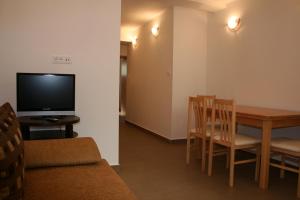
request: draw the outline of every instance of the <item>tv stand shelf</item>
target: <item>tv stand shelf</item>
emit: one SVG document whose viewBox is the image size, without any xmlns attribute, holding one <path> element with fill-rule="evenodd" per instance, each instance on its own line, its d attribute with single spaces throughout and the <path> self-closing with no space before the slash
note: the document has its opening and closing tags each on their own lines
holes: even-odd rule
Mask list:
<svg viewBox="0 0 300 200">
<path fill-rule="evenodd" d="M 24 140 L 28 140 L 32 138 L 30 136 L 31 130 L 30 132 L 30 127 L 41 127 L 39 128 L 47 127 L 45 128 L 54 127 L 60 127 L 64 126 L 66 130 L 62 131 L 57 130 L 62 133 L 65 133 L 65 137 L 68 138 L 76 137 L 78 134 L 75 132 L 73 132 L 73 124 L 78 123 L 81 119 L 77 116 L 72 115 L 69 115 L 65 116 L 26 116 L 18 117 L 19 123 L 20 121 L 21 130 Z M 54 131 L 52 130 L 43 130 L 43 132 L 47 132 L 50 133 Z"/>
</svg>

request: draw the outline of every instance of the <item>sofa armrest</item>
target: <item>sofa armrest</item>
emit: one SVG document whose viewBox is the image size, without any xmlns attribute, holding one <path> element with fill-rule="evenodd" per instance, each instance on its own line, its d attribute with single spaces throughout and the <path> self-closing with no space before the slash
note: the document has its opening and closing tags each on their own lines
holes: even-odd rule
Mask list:
<svg viewBox="0 0 300 200">
<path fill-rule="evenodd" d="M 101 156 L 96 144 L 92 138 L 71 138 L 69 139 L 41 140 L 24 141 L 25 165 L 26 168 L 48 167 L 69 166 L 76 165 L 93 164 L 101 161 Z"/>
</svg>

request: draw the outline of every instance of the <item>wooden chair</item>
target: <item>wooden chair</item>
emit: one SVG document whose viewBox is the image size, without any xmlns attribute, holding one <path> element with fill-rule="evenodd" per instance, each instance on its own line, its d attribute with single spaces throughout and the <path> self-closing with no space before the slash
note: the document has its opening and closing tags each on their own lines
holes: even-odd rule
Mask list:
<svg viewBox="0 0 300 200">
<path fill-rule="evenodd" d="M 276 167 L 281 169 L 280 172 L 280 177 L 284 179 L 284 170 L 290 171 L 298 174 L 298 176 L 297 197 L 300 198 L 300 139 L 282 138 L 276 138 L 271 141 L 271 150 L 272 154 L 279 155 L 281 156 L 281 162 L 280 164 L 273 162 L 270 161 L 270 166 Z M 286 165 L 285 162 L 288 158 L 293 160 L 294 162 L 295 160 L 298 165 L 299 166 Z"/>
<path fill-rule="evenodd" d="M 194 139 L 199 139 L 201 143 L 201 169 L 203 173 L 205 171 L 206 161 L 206 156 L 207 150 L 206 143 L 210 136 L 210 131 L 207 129 L 208 123 L 211 117 L 207 115 L 207 109 L 208 107 L 212 107 L 212 102 L 214 101 L 215 97 L 216 96 L 199 96 L 195 97 L 189 97 L 188 109 L 187 136 L 187 147 L 186 162 L 188 165 L 190 161 L 191 145 L 191 140 Z M 194 120 L 194 126 L 192 123 Z"/>
<path fill-rule="evenodd" d="M 230 159 L 229 166 L 230 170 L 229 177 L 229 184 L 232 188 L 234 184 L 234 169 L 235 165 L 256 162 L 255 180 L 258 180 L 260 159 L 260 140 L 246 135 L 236 134 L 236 113 L 235 102 L 232 100 L 226 100 L 216 99 L 212 109 L 212 133 L 210 138 L 209 153 L 208 175 L 211 176 L 212 172 L 213 159 L 214 145 L 217 144 L 225 147 L 229 149 L 230 153 Z M 256 149 L 256 158 L 252 159 L 242 160 L 236 161 L 235 156 L 237 150 L 248 150 L 251 149 Z M 216 132 L 215 125 L 216 117 L 220 124 L 220 128 Z"/>
</svg>

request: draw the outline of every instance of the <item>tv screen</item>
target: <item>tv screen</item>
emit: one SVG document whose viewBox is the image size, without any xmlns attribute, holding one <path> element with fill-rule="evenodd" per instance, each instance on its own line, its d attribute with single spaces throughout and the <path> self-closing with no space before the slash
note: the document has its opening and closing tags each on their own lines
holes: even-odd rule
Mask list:
<svg viewBox="0 0 300 200">
<path fill-rule="evenodd" d="M 30 73 L 17 73 L 17 112 L 28 111 L 75 111 L 75 74 L 52 74 Z"/>
</svg>

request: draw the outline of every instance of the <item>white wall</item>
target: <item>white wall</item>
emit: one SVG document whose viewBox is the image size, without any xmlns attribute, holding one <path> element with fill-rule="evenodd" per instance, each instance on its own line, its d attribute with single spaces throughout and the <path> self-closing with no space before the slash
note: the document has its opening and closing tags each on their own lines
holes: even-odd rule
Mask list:
<svg viewBox="0 0 300 200">
<path fill-rule="evenodd" d="M 136 47 L 129 48 L 128 57 L 128 67 L 127 90 L 127 102 L 126 109 L 127 111 L 126 120 L 167 138 L 170 138 L 171 134 L 171 83 L 172 79 L 171 75 L 172 69 L 173 37 L 173 9 L 168 9 L 161 15 L 154 20 L 141 27 L 138 31 L 138 42 Z M 160 33 L 158 37 L 154 37 L 151 33 L 151 28 L 156 23 L 160 24 Z"/>
<path fill-rule="evenodd" d="M 300 85 L 300 81 L 299 77 L 300 71 L 299 47 L 300 43 L 300 28 L 299 24 L 300 16 L 300 1 L 296 0 L 279 0 L 275 1 L 271 0 L 258 1 L 248 0 L 241 0 L 234 3 L 222 12 L 218 12 L 209 16 L 208 47 L 208 91 L 224 97 L 233 97 L 241 104 L 289 109 L 296 110 L 300 110 L 300 93 L 298 92 Z M 242 22 L 241 29 L 235 34 L 226 30 L 225 25 L 228 17 L 235 14 L 240 15 Z"/>
<path fill-rule="evenodd" d="M 169 54 L 165 55 L 167 51 L 160 45 L 154 46 L 156 40 L 150 34 L 150 29 L 155 20 L 142 27 L 137 48 L 132 50 L 131 55 L 136 61 L 129 64 L 129 76 L 131 87 L 127 90 L 132 92 L 130 99 L 131 103 L 131 109 L 134 109 L 134 117 L 128 116 L 134 122 L 143 127 L 170 139 L 176 139 L 185 137 L 186 111 L 186 103 L 188 95 L 203 94 L 215 94 L 220 98 L 235 98 L 239 104 L 294 110 L 300 110 L 300 93 L 298 92 L 300 85 L 299 51 L 300 41 L 299 37 L 300 33 L 300 0 L 266 0 L 262 1 L 244 0 L 237 0 L 221 11 L 208 14 L 208 23 L 207 28 L 205 14 L 179 7 L 174 9 L 173 34 L 168 31 L 169 37 L 173 37 L 173 52 L 170 71 L 161 63 L 169 58 Z M 230 15 L 237 15 L 241 17 L 242 21 L 241 29 L 235 33 L 227 30 L 226 21 Z M 172 98 L 167 97 L 165 92 L 170 85 L 169 81 L 163 82 L 154 81 L 155 73 L 160 77 L 167 72 L 171 72 Z M 157 106 L 153 107 L 154 112 L 149 105 L 163 105 L 172 102 L 172 122 L 168 121 L 165 117 L 169 117 L 168 112 L 156 110 Z M 292 129 L 275 131 L 277 135 L 289 133 L 295 136 L 298 129 Z M 171 132 L 165 135 L 159 127 L 171 123 Z M 145 66 L 149 66 L 149 62 L 155 64 L 155 70 L 146 70 Z M 164 93 L 160 99 L 150 95 L 156 93 Z M 162 43 L 161 38 L 167 36 L 160 34 L 157 41 Z M 139 119 L 145 121 L 147 117 L 147 123 L 140 123 Z M 158 113 L 164 113 L 163 120 Z M 165 25 L 160 25 L 162 31 Z M 163 123 L 158 126 L 158 121 Z M 260 131 L 252 130 L 252 133 Z M 148 80 L 153 81 L 151 85 Z M 142 108 L 146 105 L 147 109 Z M 147 92 L 152 90 L 156 92 Z"/>
<path fill-rule="evenodd" d="M 206 13 L 190 9 L 179 7 L 170 8 L 157 18 L 146 24 L 139 29 L 137 47 L 133 48 L 129 51 L 128 62 L 127 107 L 127 120 L 168 139 L 181 139 L 186 137 L 187 109 L 187 102 L 188 96 L 206 93 L 206 34 L 207 18 Z M 160 32 L 156 39 L 151 33 L 151 29 L 154 24 L 159 24 Z"/>
<path fill-rule="evenodd" d="M 206 60 L 207 36 L 206 37 L 207 30 L 207 16 L 205 12 L 201 12 L 191 9 L 179 7 L 174 7 L 174 17 L 173 62 L 172 98 L 172 135 L 171 139 L 179 139 L 186 138 L 187 118 L 187 108 L 188 96 L 193 96 L 201 94 L 206 94 Z"/>
<path fill-rule="evenodd" d="M 296 110 L 300 111 L 300 81 L 299 77 L 300 71 L 300 60 L 299 56 L 300 36 L 300 28 L 299 24 L 300 18 L 300 0 L 267 0 L 261 1 L 245 0 L 241 0 L 233 3 L 224 10 L 210 15 L 208 26 L 208 92 L 216 94 L 220 97 L 236 99 L 239 104 Z M 226 20 L 231 15 L 240 15 L 242 22 L 241 29 L 234 34 L 226 29 Z M 285 134 L 288 132 L 297 134 L 297 129 L 289 129 L 287 130 L 274 131 L 280 134 Z"/>
<path fill-rule="evenodd" d="M 137 33 L 138 30 L 136 29 L 139 29 L 134 26 L 130 27 L 132 26 L 121 26 L 120 37 L 120 41 L 125 42 L 130 42 L 132 41 L 132 37 L 134 37 Z"/>
<path fill-rule="evenodd" d="M 75 126 L 80 136 L 92 136 L 96 141 L 104 158 L 108 160 L 110 164 L 115 165 L 119 163 L 118 156 L 118 98 L 120 42 L 120 20 L 121 0 L 112 1 L 106 0 L 99 1 L 71 0 L 25 0 L 21 1 L 15 0 L 0 0 L 0 6 L 0 103 L 9 102 L 15 107 L 16 103 L 16 72 L 35 72 L 72 73 L 76 74 L 76 114 L 81 117 L 81 123 Z M 51 59 L 53 55 L 65 55 L 72 56 L 72 65 L 53 65 Z"/>
</svg>

